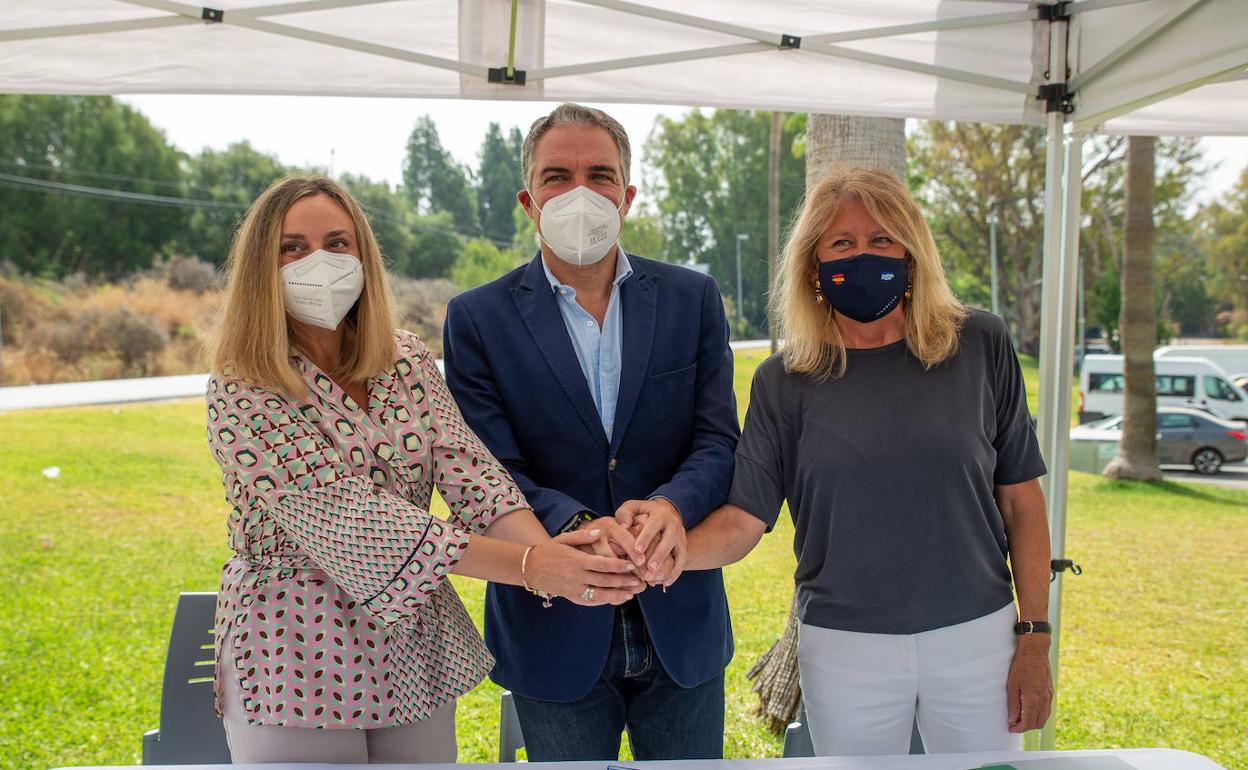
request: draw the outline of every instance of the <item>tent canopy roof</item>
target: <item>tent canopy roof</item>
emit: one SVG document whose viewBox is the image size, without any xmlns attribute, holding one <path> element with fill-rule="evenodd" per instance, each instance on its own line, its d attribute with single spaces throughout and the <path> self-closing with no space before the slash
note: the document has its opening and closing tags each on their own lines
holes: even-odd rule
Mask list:
<svg viewBox="0 0 1248 770">
<path fill-rule="evenodd" d="M 1036 97 L 1048 80 L 1049 17 L 1069 19 L 1069 107 L 1077 129 L 1128 133 L 1248 133 L 1248 4 L 1240 0 L 1087 0 L 1049 5 L 1021 0 L 791 0 L 682 0 L 675 12 L 659 0 L 517 0 L 496 0 L 209 0 L 209 7 L 171 0 L 7 0 L 0 8 L 0 93 L 230 93 L 616 101 L 1030 124 L 1043 124 L 1046 103 Z"/>
</svg>

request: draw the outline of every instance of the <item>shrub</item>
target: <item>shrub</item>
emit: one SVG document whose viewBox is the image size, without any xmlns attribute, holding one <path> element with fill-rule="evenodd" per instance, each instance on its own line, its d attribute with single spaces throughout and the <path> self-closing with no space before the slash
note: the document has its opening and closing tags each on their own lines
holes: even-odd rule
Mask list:
<svg viewBox="0 0 1248 770">
<path fill-rule="evenodd" d="M 445 279 L 413 279 L 394 276 L 392 283 L 398 320 L 400 327 L 418 333 L 436 355 L 440 354 L 442 325 L 445 318 L 445 308 L 448 301 L 460 291 L 453 282 Z"/>
<path fill-rule="evenodd" d="M 9 347 L 21 344 L 23 337 L 51 312 L 48 303 L 44 301 L 25 283 L 0 277 L 0 329 L 3 345 Z"/>
<path fill-rule="evenodd" d="M 62 364 L 78 369 L 84 358 L 89 355 L 101 352 L 101 342 L 98 328 L 102 314 L 92 310 L 84 310 L 72 318 L 54 318 L 43 321 L 33 328 L 29 336 L 29 346 L 41 348 L 49 352 Z"/>
<path fill-rule="evenodd" d="M 212 264 L 191 256 L 174 255 L 162 265 L 165 279 L 170 288 L 181 291 L 192 291 L 198 295 L 218 286 L 216 270 Z"/>
<path fill-rule="evenodd" d="M 123 306 L 100 316 L 99 331 L 107 335 L 120 359 L 125 372 L 137 372 L 138 376 L 148 376 L 151 362 L 169 343 L 169 337 L 157 320 L 150 316 L 137 314 Z"/>
</svg>

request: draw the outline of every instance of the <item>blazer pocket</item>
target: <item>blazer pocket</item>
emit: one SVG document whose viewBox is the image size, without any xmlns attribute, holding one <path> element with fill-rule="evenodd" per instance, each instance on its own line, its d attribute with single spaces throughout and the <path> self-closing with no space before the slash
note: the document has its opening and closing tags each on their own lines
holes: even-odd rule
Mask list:
<svg viewBox="0 0 1248 770">
<path fill-rule="evenodd" d="M 651 375 L 649 382 L 649 388 L 653 393 L 663 392 L 667 393 L 674 390 L 678 391 L 683 388 L 688 390 L 691 395 L 696 373 L 697 366 L 696 362 L 683 367 Z"/>
</svg>

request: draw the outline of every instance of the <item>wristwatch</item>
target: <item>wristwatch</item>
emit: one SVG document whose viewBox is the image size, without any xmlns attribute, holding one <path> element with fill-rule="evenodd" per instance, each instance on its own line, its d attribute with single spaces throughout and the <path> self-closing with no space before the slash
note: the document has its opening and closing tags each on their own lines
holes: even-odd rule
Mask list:
<svg viewBox="0 0 1248 770">
<path fill-rule="evenodd" d="M 1052 634 L 1052 629 L 1051 624 L 1046 621 L 1035 621 L 1027 620 L 1016 623 L 1013 630 L 1016 635 L 1024 635 L 1036 633 L 1041 633 Z"/>
<path fill-rule="evenodd" d="M 596 516 L 591 512 L 587 510 L 582 510 L 576 514 L 561 528 L 557 534 L 564 534 L 575 530 L 585 523 L 595 520 Z"/>
</svg>

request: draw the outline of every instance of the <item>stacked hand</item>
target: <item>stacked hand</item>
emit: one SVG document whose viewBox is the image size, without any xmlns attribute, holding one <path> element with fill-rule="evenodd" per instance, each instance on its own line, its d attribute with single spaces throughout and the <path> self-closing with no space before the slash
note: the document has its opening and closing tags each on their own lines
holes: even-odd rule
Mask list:
<svg viewBox="0 0 1248 770">
<path fill-rule="evenodd" d="M 598 556 L 605 558 L 611 557 L 629 565 L 645 583 L 639 583 L 634 593 L 640 593 L 647 585 L 651 587 L 662 585 L 665 590 L 677 580 L 683 570 L 687 553 L 685 528 L 679 513 L 672 503 L 662 498 L 647 500 L 630 500 L 621 505 L 614 517 L 603 517 L 583 524 L 577 532 L 598 531 L 602 537 L 582 547 Z"/>
<path fill-rule="evenodd" d="M 633 564 L 614 555 L 599 555 L 595 547 L 605 536 L 599 529 L 587 528 L 563 534 L 534 546 L 529 550 L 523 572 L 526 583 L 533 589 L 564 598 L 582 606 L 618 605 L 632 598 L 644 585 L 634 574 Z"/>
</svg>

